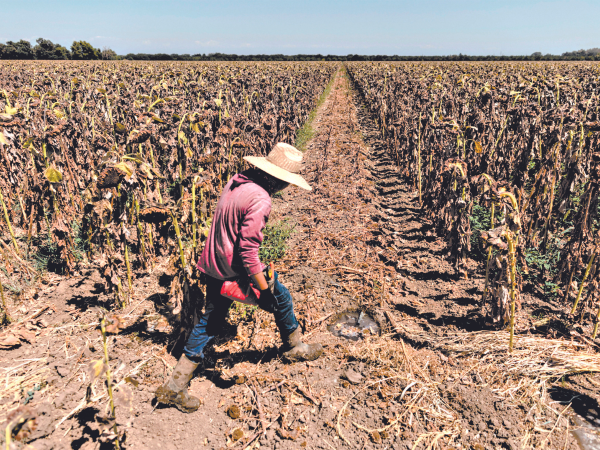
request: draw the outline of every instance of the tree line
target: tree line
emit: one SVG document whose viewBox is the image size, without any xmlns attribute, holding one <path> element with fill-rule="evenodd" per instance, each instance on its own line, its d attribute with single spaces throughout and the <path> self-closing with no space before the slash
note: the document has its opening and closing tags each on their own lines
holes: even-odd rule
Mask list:
<svg viewBox="0 0 600 450">
<path fill-rule="evenodd" d="M 34 47 L 28 40 L 21 40 L 17 42 L 8 41 L 4 44 L 0 43 L 0 59 L 11 60 L 86 60 L 117 59 L 117 54 L 106 47 L 102 50 L 95 48 L 89 43 L 85 41 L 74 41 L 69 49 L 57 43 L 56 44 L 47 39 L 38 38 Z"/>
<path fill-rule="evenodd" d="M 105 47 L 101 50 L 84 41 L 74 41 L 69 49 L 46 39 L 38 38 L 34 47 L 29 41 L 23 40 L 16 42 L 8 41 L 4 44 L 0 43 L 0 59 L 11 60 L 122 60 L 157 61 L 531 61 L 600 60 L 600 48 L 595 48 L 564 53 L 560 55 L 544 54 L 537 52 L 527 55 L 500 56 L 496 55 L 478 56 L 458 54 L 459 55 L 429 56 L 373 55 L 360 55 L 356 54 L 340 55 L 302 54 L 293 55 L 271 54 L 242 55 L 219 53 L 199 54 L 129 53 L 125 55 L 118 55 L 112 49 Z"/>
</svg>

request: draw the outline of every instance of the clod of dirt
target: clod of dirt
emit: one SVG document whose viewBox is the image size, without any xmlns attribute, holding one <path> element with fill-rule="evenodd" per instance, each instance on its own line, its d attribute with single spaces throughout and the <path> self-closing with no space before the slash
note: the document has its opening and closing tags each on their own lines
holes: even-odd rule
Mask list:
<svg viewBox="0 0 600 450">
<path fill-rule="evenodd" d="M 361 374 L 351 369 L 347 369 L 343 374 L 342 376 L 349 381 L 354 384 L 358 384 L 362 381 L 363 377 Z"/>
<path fill-rule="evenodd" d="M 233 441 L 237 441 L 242 438 L 243 438 L 244 434 L 242 430 L 238 428 L 234 430 L 233 431 L 232 435 L 232 439 Z"/>
<path fill-rule="evenodd" d="M 241 416 L 241 412 L 239 407 L 236 405 L 232 405 L 227 409 L 227 413 L 230 418 L 234 419 L 234 420 L 239 418 Z"/>
<path fill-rule="evenodd" d="M 11 334 L 5 334 L 4 336 L 0 336 L 0 349 L 9 349 L 21 345 L 21 343 L 20 339 L 15 336 Z"/>
<path fill-rule="evenodd" d="M 374 443 L 377 444 L 381 444 L 382 440 L 380 433 L 377 431 L 373 431 L 371 434 L 371 438 Z"/>
<path fill-rule="evenodd" d="M 287 431 L 282 428 L 278 428 L 277 433 L 282 439 L 295 440 L 297 439 L 298 435 L 298 430 L 293 430 L 290 432 Z"/>
</svg>

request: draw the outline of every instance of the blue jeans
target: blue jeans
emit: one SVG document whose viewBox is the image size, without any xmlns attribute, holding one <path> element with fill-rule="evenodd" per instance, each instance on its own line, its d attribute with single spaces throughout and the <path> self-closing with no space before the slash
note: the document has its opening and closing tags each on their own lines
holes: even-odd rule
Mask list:
<svg viewBox="0 0 600 450">
<path fill-rule="evenodd" d="M 206 303 L 204 312 L 199 318 L 198 322 L 194 327 L 188 339 L 183 352 L 191 361 L 200 363 L 204 357 L 204 350 L 207 345 L 222 328 L 233 301 L 219 294 L 224 281 L 207 276 L 206 293 Z M 292 297 L 288 289 L 278 281 L 278 273 L 274 271 L 274 282 L 273 291 L 275 299 L 274 303 L 267 303 L 258 301 L 260 308 L 274 315 L 275 322 L 281 334 L 283 340 L 300 326 L 294 314 Z"/>
</svg>

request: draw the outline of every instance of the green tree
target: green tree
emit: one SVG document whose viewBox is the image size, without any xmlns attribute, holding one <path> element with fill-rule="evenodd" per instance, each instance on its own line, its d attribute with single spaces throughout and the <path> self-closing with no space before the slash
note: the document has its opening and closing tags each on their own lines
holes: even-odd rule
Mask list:
<svg viewBox="0 0 600 450">
<path fill-rule="evenodd" d="M 64 47 L 59 44 L 54 44 L 49 40 L 40 38 L 36 40 L 37 44 L 33 49 L 36 59 L 41 60 L 61 60 L 70 59 L 70 53 L 68 49 Z"/>
<path fill-rule="evenodd" d="M 30 41 L 21 40 L 17 42 L 7 41 L 5 45 L 0 46 L 0 59 L 27 60 L 34 59 L 34 54 Z"/>
<path fill-rule="evenodd" d="M 101 59 L 102 55 L 100 49 L 95 49 L 92 45 L 85 41 L 74 41 L 71 47 L 72 60 L 97 60 Z"/>
</svg>

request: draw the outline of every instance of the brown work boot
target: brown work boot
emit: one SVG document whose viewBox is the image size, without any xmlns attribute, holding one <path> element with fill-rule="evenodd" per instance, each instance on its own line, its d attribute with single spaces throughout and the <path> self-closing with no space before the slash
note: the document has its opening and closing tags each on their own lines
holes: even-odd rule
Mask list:
<svg viewBox="0 0 600 450">
<path fill-rule="evenodd" d="M 302 342 L 302 334 L 299 326 L 295 331 L 291 333 L 288 337 L 283 339 L 284 342 L 283 351 L 284 349 L 283 358 L 290 362 L 311 361 L 318 359 L 323 353 L 323 348 L 321 344 L 307 344 Z"/>
<path fill-rule="evenodd" d="M 189 413 L 196 411 L 202 403 L 201 399 L 190 395 L 187 392 L 188 385 L 198 364 L 191 361 L 184 355 L 182 355 L 173 371 L 170 379 L 156 390 L 155 395 L 158 403 L 174 406 L 182 412 Z"/>
</svg>

